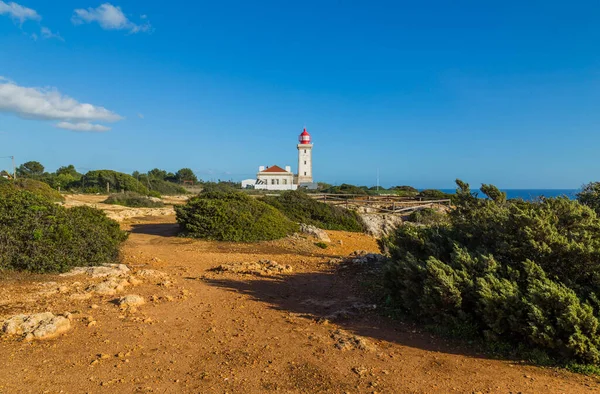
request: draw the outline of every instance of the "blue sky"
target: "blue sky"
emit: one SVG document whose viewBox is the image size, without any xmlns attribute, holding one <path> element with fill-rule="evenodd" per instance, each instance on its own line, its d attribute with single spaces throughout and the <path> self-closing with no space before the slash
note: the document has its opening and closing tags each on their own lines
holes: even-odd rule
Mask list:
<svg viewBox="0 0 600 394">
<path fill-rule="evenodd" d="M 14 3 L 0 0 L 0 147 L 0 156 L 15 155 L 18 163 L 37 159 L 50 170 L 71 163 L 81 170 L 107 168 L 127 172 L 190 167 L 203 179 L 245 179 L 253 176 L 259 165 L 297 165 L 296 140 L 304 125 L 313 136 L 315 179 L 332 183 L 375 184 L 378 167 L 382 185 L 410 184 L 419 187 L 450 188 L 457 177 L 476 185 L 491 182 L 503 188 L 578 188 L 582 183 L 599 179 L 600 113 L 595 107 L 600 100 L 599 3 L 592 1 L 329 1 L 165 1 L 19 0 Z M 10 160 L 0 158 L 0 168 L 10 168 Z"/>
</svg>

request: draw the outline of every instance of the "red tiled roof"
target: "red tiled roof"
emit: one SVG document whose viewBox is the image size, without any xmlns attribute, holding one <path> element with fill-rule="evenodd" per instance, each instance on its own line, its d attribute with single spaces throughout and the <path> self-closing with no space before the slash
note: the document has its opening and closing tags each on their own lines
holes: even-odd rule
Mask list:
<svg viewBox="0 0 600 394">
<path fill-rule="evenodd" d="M 276 165 L 275 165 L 268 168 L 263 171 L 260 172 L 264 173 L 279 172 L 287 172 L 286 170 Z"/>
</svg>

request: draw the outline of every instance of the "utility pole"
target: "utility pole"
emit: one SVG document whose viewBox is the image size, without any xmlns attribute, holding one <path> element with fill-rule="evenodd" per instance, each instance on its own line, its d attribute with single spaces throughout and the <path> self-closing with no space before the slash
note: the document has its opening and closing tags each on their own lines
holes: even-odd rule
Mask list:
<svg viewBox="0 0 600 394">
<path fill-rule="evenodd" d="M 16 180 L 17 178 L 16 172 L 15 159 L 14 155 L 12 156 L 11 156 L 13 168 L 13 179 Z"/>
<path fill-rule="evenodd" d="M 377 168 L 377 191 L 379 191 L 379 168 Z"/>
</svg>

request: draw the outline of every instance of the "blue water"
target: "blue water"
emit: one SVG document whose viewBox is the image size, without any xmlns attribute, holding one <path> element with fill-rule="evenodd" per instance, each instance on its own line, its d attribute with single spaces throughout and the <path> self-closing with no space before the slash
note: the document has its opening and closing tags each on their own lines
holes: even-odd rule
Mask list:
<svg viewBox="0 0 600 394">
<path fill-rule="evenodd" d="M 526 200 L 534 200 L 540 197 L 552 197 L 565 196 L 571 199 L 575 199 L 579 189 L 501 189 L 501 191 L 506 192 L 508 199 L 519 198 Z M 454 189 L 440 189 L 442 192 L 454 194 L 457 191 Z M 480 198 L 486 196 L 479 190 L 473 189 L 472 191 L 477 192 Z"/>
</svg>

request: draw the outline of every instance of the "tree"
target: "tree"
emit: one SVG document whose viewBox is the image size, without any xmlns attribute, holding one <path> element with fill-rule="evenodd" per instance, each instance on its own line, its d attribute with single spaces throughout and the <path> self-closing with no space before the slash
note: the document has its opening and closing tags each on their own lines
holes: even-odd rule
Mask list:
<svg viewBox="0 0 600 394">
<path fill-rule="evenodd" d="M 69 165 L 67 166 L 63 166 L 57 169 L 55 173 L 57 175 L 69 175 L 76 179 L 81 177 L 81 174 L 77 172 L 77 171 L 74 166 L 75 165 Z"/>
<path fill-rule="evenodd" d="M 44 166 L 40 163 L 36 161 L 30 161 L 21 165 L 17 168 L 17 172 L 18 176 L 30 178 L 34 177 L 38 177 L 44 174 L 44 170 L 45 170 Z"/>
<path fill-rule="evenodd" d="M 582 187 L 581 191 L 577 195 L 577 200 L 581 203 L 588 206 L 600 214 L 600 182 L 590 182 Z"/>
<path fill-rule="evenodd" d="M 189 168 L 183 168 L 178 171 L 175 175 L 176 178 L 179 183 L 183 183 L 185 181 L 196 183 L 199 181 L 193 171 Z"/>
<path fill-rule="evenodd" d="M 166 176 L 167 178 L 167 173 L 165 170 L 161 170 L 161 169 L 156 168 L 148 172 L 148 174 L 151 180 L 153 179 L 158 180 L 165 180 Z"/>
</svg>

